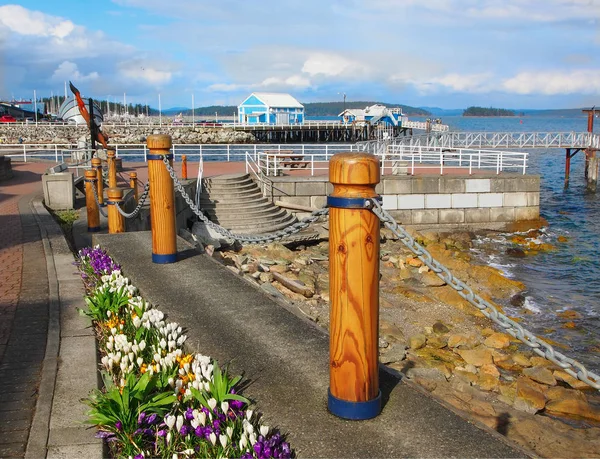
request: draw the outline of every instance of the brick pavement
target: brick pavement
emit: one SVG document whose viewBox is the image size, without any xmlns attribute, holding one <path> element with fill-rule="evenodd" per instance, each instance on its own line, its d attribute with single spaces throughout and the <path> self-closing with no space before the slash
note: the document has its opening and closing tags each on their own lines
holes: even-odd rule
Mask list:
<svg viewBox="0 0 600 459">
<path fill-rule="evenodd" d="M 41 193 L 41 181 L 39 175 L 48 165 L 17 165 L 14 179 L 0 183 L 0 457 L 24 457 L 30 428 L 34 413 L 46 344 L 48 319 L 48 282 L 45 257 L 38 227 L 28 203 L 32 196 Z"/>
</svg>

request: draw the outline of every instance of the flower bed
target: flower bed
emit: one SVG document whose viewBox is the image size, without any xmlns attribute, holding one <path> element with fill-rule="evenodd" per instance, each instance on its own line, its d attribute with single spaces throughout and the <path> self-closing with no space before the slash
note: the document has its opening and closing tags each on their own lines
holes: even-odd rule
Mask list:
<svg viewBox="0 0 600 459">
<path fill-rule="evenodd" d="M 89 422 L 97 426 L 99 436 L 107 441 L 114 457 L 198 457 L 289 458 L 292 454 L 290 446 L 278 432 L 263 424 L 260 416 L 249 409 L 249 400 L 235 392 L 241 377 L 232 377 L 207 355 L 187 353 L 184 348 L 186 337 L 181 326 L 165 319 L 165 315 L 138 295 L 137 289 L 122 275 L 121 268 L 107 253 L 98 247 L 81 249 L 76 263 L 85 285 L 87 309 L 82 312 L 93 320 L 101 356 L 101 371 L 105 386 L 103 390 L 96 390 L 86 401 L 91 408 Z"/>
</svg>

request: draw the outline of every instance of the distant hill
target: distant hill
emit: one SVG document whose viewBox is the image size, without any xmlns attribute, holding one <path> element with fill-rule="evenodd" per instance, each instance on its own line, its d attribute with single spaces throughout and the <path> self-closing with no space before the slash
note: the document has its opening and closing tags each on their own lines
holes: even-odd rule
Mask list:
<svg viewBox="0 0 600 459">
<path fill-rule="evenodd" d="M 458 116 L 463 114 L 464 109 L 445 109 L 437 107 L 418 107 L 421 109 L 430 112 L 431 115 L 438 116 Z"/>
<path fill-rule="evenodd" d="M 396 104 L 367 101 L 355 101 L 343 103 L 344 102 L 331 102 L 303 103 L 306 116 L 338 116 L 345 108 L 362 109 L 370 105 L 379 104 L 388 107 L 401 107 L 403 111 L 406 115 L 421 116 L 427 116 L 432 114 L 423 109 L 401 104 Z M 237 106 L 209 106 L 195 108 L 194 114 L 200 116 L 211 116 L 217 113 L 224 115 L 230 115 L 237 112 Z M 169 115 L 176 115 L 180 113 L 186 116 L 192 116 L 192 109 L 180 107 L 176 107 L 167 110 L 163 110 L 162 114 Z"/>
<path fill-rule="evenodd" d="M 363 109 L 369 106 L 377 104 L 383 105 L 390 108 L 400 107 L 405 115 L 424 116 L 430 115 L 432 114 L 425 109 L 399 104 L 369 101 L 356 101 L 348 102 L 348 100 L 345 104 L 342 102 L 331 102 L 303 103 L 306 116 L 337 116 L 345 109 Z"/>
<path fill-rule="evenodd" d="M 492 117 L 503 116 L 515 116 L 515 112 L 511 110 L 489 107 L 490 108 L 472 106 L 463 111 L 463 116 L 488 116 Z"/>
</svg>

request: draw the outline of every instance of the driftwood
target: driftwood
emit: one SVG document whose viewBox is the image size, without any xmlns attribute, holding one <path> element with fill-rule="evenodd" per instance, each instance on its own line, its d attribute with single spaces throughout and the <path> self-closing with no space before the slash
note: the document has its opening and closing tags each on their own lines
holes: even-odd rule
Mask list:
<svg viewBox="0 0 600 459">
<path fill-rule="evenodd" d="M 278 273 L 272 272 L 273 278 L 285 287 L 291 290 L 296 293 L 302 294 L 307 298 L 311 298 L 314 293 L 310 288 L 302 284 L 297 281 L 290 279 Z"/>
</svg>

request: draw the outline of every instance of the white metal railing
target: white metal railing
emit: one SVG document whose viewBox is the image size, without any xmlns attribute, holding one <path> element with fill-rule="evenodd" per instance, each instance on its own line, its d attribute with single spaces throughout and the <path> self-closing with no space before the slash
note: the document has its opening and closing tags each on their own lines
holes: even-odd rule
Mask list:
<svg viewBox="0 0 600 459">
<path fill-rule="evenodd" d="M 438 171 L 442 175 L 450 168 L 459 168 L 470 174 L 475 170 L 491 170 L 498 174 L 505 171 L 512 171 L 526 174 L 528 159 L 528 153 L 477 149 L 451 149 L 440 147 L 414 146 L 408 145 L 389 145 L 386 152 L 381 158 L 382 175 L 391 169 L 392 174 L 408 173 L 412 175 L 419 169 L 434 172 Z"/>
<path fill-rule="evenodd" d="M 417 146 L 435 146 L 451 148 L 543 148 L 600 148 L 600 136 L 586 132 L 445 132 L 443 133 L 413 136 L 398 137 L 393 140 L 393 144 L 397 144 Z"/>
<path fill-rule="evenodd" d="M 445 132 L 449 130 L 449 126 L 447 125 L 431 122 L 413 121 L 407 120 L 402 122 L 402 127 L 405 128 L 415 129 L 422 130 L 429 130 L 432 132 Z"/>
</svg>

